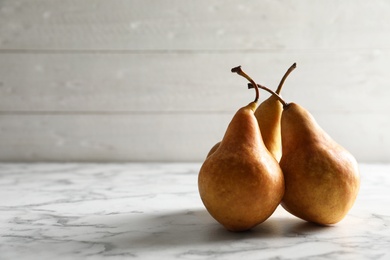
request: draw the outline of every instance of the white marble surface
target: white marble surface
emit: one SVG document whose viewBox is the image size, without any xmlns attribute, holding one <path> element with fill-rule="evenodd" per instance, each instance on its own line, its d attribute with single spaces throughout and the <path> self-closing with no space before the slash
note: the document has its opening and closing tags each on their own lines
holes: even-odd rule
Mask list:
<svg viewBox="0 0 390 260">
<path fill-rule="evenodd" d="M 321 227 L 307 223 L 292 216 L 280 208 L 265 222 L 249 232 L 233 233 L 225 230 L 209 216 L 200 200 L 197 189 L 197 174 L 201 164 L 0 164 L 0 259 L 205 259 L 390 259 L 390 165 L 375 165 L 361 164 L 362 184 L 356 204 L 344 220 L 332 227 Z"/>
</svg>

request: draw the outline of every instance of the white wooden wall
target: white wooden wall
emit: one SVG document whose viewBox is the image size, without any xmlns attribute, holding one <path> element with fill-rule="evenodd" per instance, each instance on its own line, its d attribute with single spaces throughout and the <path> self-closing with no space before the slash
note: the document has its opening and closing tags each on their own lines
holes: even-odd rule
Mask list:
<svg viewBox="0 0 390 260">
<path fill-rule="evenodd" d="M 253 91 L 246 90 L 246 80 L 229 72 L 231 67 L 240 65 L 260 83 L 275 88 L 284 72 L 294 61 L 299 65 L 286 82 L 283 94 L 286 100 L 298 102 L 312 112 L 319 122 L 336 140 L 347 148 L 362 162 L 390 162 L 390 0 L 366 0 L 326 1 L 313 0 L 245 1 L 223 0 L 216 1 L 154 0 L 0 0 L 0 161 L 202 161 L 210 147 L 222 137 L 228 123 L 236 110 L 253 99 Z M 263 100 L 269 95 L 262 91 Z"/>
</svg>

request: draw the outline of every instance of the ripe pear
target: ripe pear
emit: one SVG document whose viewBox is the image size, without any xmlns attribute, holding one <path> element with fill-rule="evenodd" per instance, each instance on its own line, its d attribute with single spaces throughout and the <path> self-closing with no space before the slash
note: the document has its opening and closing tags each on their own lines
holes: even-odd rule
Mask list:
<svg viewBox="0 0 390 260">
<path fill-rule="evenodd" d="M 358 194 L 360 183 L 360 176 L 357 162 L 353 156 L 344 148 L 333 140 L 318 124 L 314 118 L 306 109 L 299 105 L 294 103 L 285 104 L 281 119 L 282 154 L 280 165 L 284 173 L 285 185 L 285 193 L 281 205 L 290 213 L 304 220 L 322 225 L 327 225 L 336 223 L 343 219 L 353 205 Z"/>
<path fill-rule="evenodd" d="M 264 142 L 264 143 L 267 148 L 277 161 L 280 161 L 282 154 L 281 135 L 280 122 L 283 109 L 283 106 L 279 100 L 275 95 L 271 95 L 270 97 L 261 103 L 255 112 L 255 117 L 257 118 Z M 296 69 L 296 63 L 294 63 L 287 71 L 284 75 L 278 87 L 275 92 L 280 95 L 283 85 L 285 80 L 292 70 Z"/>
<path fill-rule="evenodd" d="M 256 100 L 239 109 L 233 117 L 219 146 L 204 162 L 200 170 L 198 178 L 198 187 L 200 196 L 208 212 L 214 218 L 227 229 L 231 231 L 244 231 L 252 228 L 269 218 L 280 203 L 284 192 L 284 185 L 283 174 L 277 161 L 266 148 L 262 140 L 259 126 L 254 114 L 257 107 L 258 91 L 256 86 Z M 247 75 L 238 67 L 231 70 L 241 75 Z"/>
<path fill-rule="evenodd" d="M 360 188 L 360 176 L 357 162 L 353 155 L 331 138 L 318 124 L 312 115 L 303 107 L 295 103 L 287 103 L 276 93 L 264 87 L 264 89 L 273 94 L 283 105 L 283 109 L 281 121 L 282 155 L 280 163 L 284 176 L 285 184 L 285 192 L 281 204 L 286 210 L 294 215 L 307 221 L 316 223 L 322 225 L 328 225 L 336 223 L 342 220 L 354 204 Z"/>
</svg>

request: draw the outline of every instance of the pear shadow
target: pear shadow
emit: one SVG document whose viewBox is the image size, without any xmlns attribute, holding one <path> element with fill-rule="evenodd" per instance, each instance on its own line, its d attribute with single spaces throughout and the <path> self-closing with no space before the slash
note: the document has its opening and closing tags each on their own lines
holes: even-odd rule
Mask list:
<svg viewBox="0 0 390 260">
<path fill-rule="evenodd" d="M 147 248 L 159 246 L 163 247 L 172 246 L 206 244 L 215 241 L 220 241 L 228 238 L 225 234 L 233 233 L 226 230 L 210 216 L 206 210 L 195 209 L 197 210 L 185 210 L 153 215 L 145 215 L 141 216 L 136 219 L 132 219 L 128 223 L 137 228 L 130 228 L 133 230 L 127 234 L 130 236 L 119 237 L 118 239 L 122 239 L 121 244 L 127 244 L 137 248 Z"/>
<path fill-rule="evenodd" d="M 315 223 L 309 222 L 303 220 L 299 220 L 295 225 L 292 225 L 286 230 L 285 235 L 289 237 L 300 237 L 300 236 L 304 237 L 312 235 L 317 235 L 322 233 L 327 232 L 334 228 L 334 225 L 320 225 Z"/>
<path fill-rule="evenodd" d="M 318 225 L 304 221 L 294 217 L 271 217 L 251 230 L 240 232 L 232 232 L 227 230 L 210 216 L 208 212 L 204 209 L 197 209 L 193 210 L 185 210 L 153 215 L 143 215 L 129 221 L 127 225 L 132 225 L 131 230 L 113 238 L 107 241 L 121 247 L 131 246 L 133 248 L 171 247 L 184 246 L 210 245 L 211 243 L 231 242 L 242 240 L 279 238 L 300 237 L 305 237 L 311 234 L 317 234 L 332 227 Z"/>
</svg>

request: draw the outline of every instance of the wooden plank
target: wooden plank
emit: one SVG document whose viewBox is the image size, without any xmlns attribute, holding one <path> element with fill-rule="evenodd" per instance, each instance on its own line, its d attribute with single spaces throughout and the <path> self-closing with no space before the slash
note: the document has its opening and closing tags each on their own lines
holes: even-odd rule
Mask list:
<svg viewBox="0 0 390 260">
<path fill-rule="evenodd" d="M 0 4 L 0 49 L 7 50 L 138 50 L 146 51 L 167 50 L 205 50 L 226 51 L 251 50 L 340 50 L 386 48 L 390 45 L 390 38 L 387 33 L 390 29 L 390 6 L 387 0 L 369 1 L 317 1 L 303 0 L 291 2 L 286 0 L 278 1 L 248 1 L 244 3 L 232 0 L 216 1 L 183 1 L 179 0 L 161 1 L 86 0 L 82 1 L 70 0 L 42 0 L 38 1 L 20 0 L 3 0 Z"/>
<path fill-rule="evenodd" d="M 388 80 L 388 69 L 390 65 L 390 50 L 386 51 L 366 51 L 342 53 L 334 52 L 296 52 L 208 54 L 203 53 L 173 54 L 115 54 L 109 53 L 63 54 L 38 54 L 14 53 L 0 54 L 0 111 L 4 113 L 25 112 L 66 112 L 81 113 L 116 112 L 121 113 L 138 112 L 164 113 L 173 111 L 178 112 L 235 111 L 239 106 L 253 99 L 253 91 L 246 90 L 246 80 L 229 72 L 232 67 L 241 64 L 246 71 L 261 83 L 275 89 L 286 69 L 294 62 L 298 62 L 298 67 L 290 76 L 286 82 L 283 94 L 287 100 L 299 102 L 312 111 L 322 111 L 346 113 L 390 111 Z M 268 97 L 268 93 L 262 91 L 262 98 Z"/>
<path fill-rule="evenodd" d="M 230 0 L 185 2 L 178 0 L 160 2 L 111 0 L 68 0 L 56 1 L 2 0 L 0 4 L 0 144 L 0 160 L 21 161 L 173 161 L 202 160 L 210 147 L 221 138 L 228 122 L 236 109 L 252 100 L 254 92 L 241 89 L 247 84 L 245 80 L 229 73 L 231 67 L 241 64 L 245 70 L 262 84 L 274 88 L 289 65 L 296 61 L 299 67 L 288 80 L 282 94 L 289 101 L 295 101 L 307 107 L 331 134 L 354 153 L 359 160 L 389 162 L 389 134 L 390 91 L 387 71 L 390 66 L 390 38 L 387 33 L 390 28 L 390 6 L 387 0 L 369 1 L 318 1 L 300 0 L 293 3 L 286 1 L 247 1 L 243 3 Z M 269 96 L 263 92 L 262 98 Z"/>
<path fill-rule="evenodd" d="M 221 139 L 233 114 L 204 113 L 206 114 L 121 115 L 0 115 L 0 141 L 1 145 L 0 154 L 1 161 L 96 161 L 102 162 L 133 161 L 202 161 L 212 145 Z M 390 154 L 390 119 L 386 113 L 344 115 L 337 113 L 314 114 L 320 124 L 333 138 L 352 152 L 360 162 L 388 162 Z"/>
</svg>

